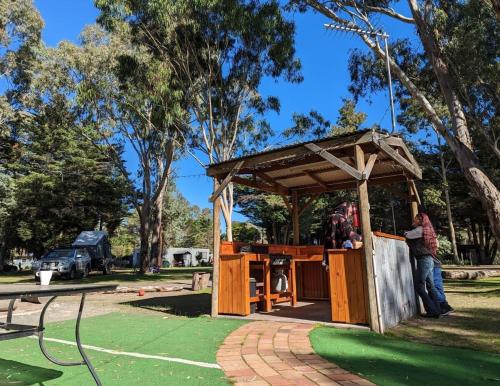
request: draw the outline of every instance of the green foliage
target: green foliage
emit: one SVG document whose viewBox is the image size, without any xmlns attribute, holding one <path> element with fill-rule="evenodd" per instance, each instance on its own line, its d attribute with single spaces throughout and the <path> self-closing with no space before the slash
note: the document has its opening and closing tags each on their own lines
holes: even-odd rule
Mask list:
<svg viewBox="0 0 500 386">
<path fill-rule="evenodd" d="M 1 193 L 0 210 L 4 211 L 1 216 L 0 233 L 0 265 L 6 251 L 21 248 L 39 255 L 49 248 L 59 244 L 69 244 L 80 231 L 102 226 L 112 233 L 126 212 L 124 197 L 126 193 L 124 182 L 107 156 L 110 146 L 94 142 L 94 138 L 82 127 L 81 116 L 73 101 L 75 90 L 65 67 L 67 61 L 59 49 L 46 48 L 40 38 L 43 21 L 30 0 L 0 2 L 0 73 L 7 78 L 7 88 L 0 98 L 0 154 L 1 158 L 0 189 L 7 187 L 5 198 Z"/>
<path fill-rule="evenodd" d="M 110 242 L 112 250 L 112 254 L 119 257 L 128 256 L 133 254 L 134 250 L 139 244 L 139 220 L 136 213 L 132 212 L 126 217 L 122 221 L 115 231 L 113 235 L 110 239 Z"/>
<path fill-rule="evenodd" d="M 367 114 L 363 112 L 359 112 L 355 110 L 356 104 L 355 100 L 349 99 L 344 99 L 344 103 L 339 110 L 339 115 L 337 119 L 336 124 L 332 126 L 331 133 L 333 135 L 339 135 L 348 133 L 352 133 L 360 129 L 362 124 L 366 121 Z"/>
<path fill-rule="evenodd" d="M 232 225 L 233 227 L 233 237 L 234 241 L 237 241 L 250 243 L 257 242 L 262 242 L 261 233 L 257 227 L 251 224 L 243 222 L 238 222 L 234 221 Z"/>
<path fill-rule="evenodd" d="M 453 258 L 453 254 L 452 245 L 448 238 L 442 235 L 438 235 L 437 237 L 439 244 L 439 246 L 437 252 L 439 258 L 443 260 L 446 259 L 451 259 Z"/>
<path fill-rule="evenodd" d="M 176 188 L 172 182 L 168 187 L 163 209 L 163 240 L 166 247 L 188 247 L 211 248 L 212 244 L 212 216 L 210 209 L 200 209 L 199 207 L 191 205 L 180 192 Z"/>
</svg>

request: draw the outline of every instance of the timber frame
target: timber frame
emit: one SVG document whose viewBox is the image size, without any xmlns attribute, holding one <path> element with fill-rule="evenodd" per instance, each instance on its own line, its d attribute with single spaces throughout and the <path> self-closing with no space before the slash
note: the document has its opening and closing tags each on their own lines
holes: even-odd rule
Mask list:
<svg viewBox="0 0 500 386">
<path fill-rule="evenodd" d="M 412 216 L 417 215 L 420 199 L 414 181 L 422 179 L 422 171 L 400 136 L 373 130 L 366 130 L 353 133 L 306 142 L 237 158 L 211 165 L 207 169 L 207 175 L 214 179 L 214 192 L 209 199 L 214 205 L 214 265 L 213 288 L 218 288 L 218 266 L 220 243 L 220 222 L 219 218 L 220 196 L 229 183 L 235 183 L 282 196 L 291 216 L 293 227 L 293 245 L 299 245 L 299 216 L 311 203 L 323 193 L 342 189 L 357 189 L 358 194 L 362 236 L 364 241 L 364 268 L 366 276 L 366 292 L 368 296 L 368 306 L 369 324 L 372 330 L 381 332 L 374 276 L 372 236 L 369 211 L 368 186 L 407 182 Z M 212 295 L 212 316 L 218 316 L 218 290 L 213 290 Z M 300 197 L 307 197 L 303 206 L 299 207 Z"/>
</svg>

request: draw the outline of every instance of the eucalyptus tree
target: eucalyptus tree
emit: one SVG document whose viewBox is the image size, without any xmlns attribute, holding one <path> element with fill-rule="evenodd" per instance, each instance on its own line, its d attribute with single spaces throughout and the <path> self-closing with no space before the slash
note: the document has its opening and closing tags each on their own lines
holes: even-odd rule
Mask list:
<svg viewBox="0 0 500 386">
<path fill-rule="evenodd" d="M 126 180 L 131 196 L 131 203 L 137 212 L 140 220 L 140 242 L 141 270 L 145 271 L 152 260 L 159 264 L 161 257 L 161 221 L 164 196 L 176 150 L 181 143 L 186 125 L 185 111 L 182 107 L 183 93 L 176 88 L 169 65 L 156 59 L 149 52 L 147 48 L 133 41 L 133 36 L 128 26 L 124 24 L 108 32 L 97 26 L 90 26 L 83 32 L 80 47 L 67 42 L 60 45 L 59 52 L 76 89 L 76 100 L 79 110 L 82 129 L 90 138 L 96 132 L 100 142 L 107 145 L 107 154 Z M 129 169 L 134 160 L 138 161 L 136 174 Z M 120 149 L 128 150 L 129 164 L 125 160 Z"/>
<path fill-rule="evenodd" d="M 358 35 L 371 52 L 367 55 L 357 53 L 350 59 L 351 75 L 354 81 L 353 90 L 358 95 L 385 87 L 384 66 L 385 52 L 380 42 L 369 33 L 379 31 L 380 21 L 388 17 L 392 22 L 414 27 L 414 33 L 409 34 L 408 38 L 395 41 L 391 48 L 389 63 L 396 82 L 397 92 L 402 108 L 412 107 L 419 111 L 419 116 L 413 118 L 421 126 L 434 127 L 445 140 L 457 161 L 474 195 L 481 203 L 488 216 L 490 226 L 496 239 L 500 243 L 500 193 L 493 178 L 479 158 L 476 151 L 479 142 L 488 142 L 493 153 L 498 155 L 498 106 L 498 93 L 499 77 L 498 60 L 500 28 L 491 2 L 476 0 L 461 1 L 455 0 L 423 1 L 411 0 L 405 1 L 408 15 L 391 7 L 399 1 L 325 0 L 298 0 L 290 2 L 302 10 L 313 9 L 342 26 L 367 31 Z M 418 44 L 410 44 L 414 37 L 418 38 Z M 411 115 L 413 111 L 403 110 Z"/>
<path fill-rule="evenodd" d="M 283 77 L 289 81 L 300 81 L 299 62 L 295 57 L 294 42 L 294 24 L 285 18 L 277 0 L 250 1 L 246 0 L 207 0 L 183 1 L 163 0 L 144 2 L 129 0 L 99 0 L 95 3 L 102 11 L 99 22 L 111 29 L 123 22 L 130 26 L 134 36 L 134 41 L 149 47 L 151 54 L 174 69 L 176 78 L 188 97 L 186 107 L 192 120 L 189 144 L 197 160 L 203 165 L 228 160 L 229 158 L 259 149 L 273 131 L 262 116 L 266 110 L 279 111 L 279 100 L 274 97 L 264 97 L 258 90 L 264 77 L 276 78 Z M 232 183 L 222 193 L 222 210 L 226 225 L 228 240 L 232 239 L 231 219 L 234 204 Z"/>
</svg>

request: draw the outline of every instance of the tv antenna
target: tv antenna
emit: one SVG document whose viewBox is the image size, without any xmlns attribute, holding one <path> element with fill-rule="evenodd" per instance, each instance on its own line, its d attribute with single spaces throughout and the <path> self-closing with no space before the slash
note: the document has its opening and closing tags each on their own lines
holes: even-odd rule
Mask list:
<svg viewBox="0 0 500 386">
<path fill-rule="evenodd" d="M 335 24 L 327 24 L 323 24 L 326 29 L 338 30 L 336 31 L 357 33 L 357 34 L 375 38 L 380 37 L 384 39 L 385 57 L 388 82 L 389 97 L 391 116 L 391 121 L 392 129 L 391 134 L 396 133 L 396 127 L 394 107 L 393 93 L 392 88 L 392 80 L 389 60 L 389 56 L 388 41 L 389 35 L 382 31 L 368 31 L 357 27 L 353 27 Z"/>
</svg>

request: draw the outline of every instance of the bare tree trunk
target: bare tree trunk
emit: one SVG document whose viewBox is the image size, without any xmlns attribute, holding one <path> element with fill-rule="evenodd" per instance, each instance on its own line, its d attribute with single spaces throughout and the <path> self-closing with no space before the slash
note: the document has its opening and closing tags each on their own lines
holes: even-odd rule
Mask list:
<svg viewBox="0 0 500 386">
<path fill-rule="evenodd" d="M 224 190 L 221 197 L 221 207 L 223 216 L 226 226 L 226 240 L 231 242 L 233 241 L 232 220 L 232 216 L 234 200 L 234 187 L 232 183 L 229 183 L 227 187 Z"/>
<path fill-rule="evenodd" d="M 160 268 L 162 265 L 162 257 L 163 253 L 162 232 L 163 228 L 162 223 L 162 214 L 163 206 L 164 192 L 161 192 L 154 204 L 153 214 L 154 214 L 152 234 L 151 243 L 151 261 Z"/>
<path fill-rule="evenodd" d="M 146 273 L 149 265 L 150 249 L 150 233 L 151 235 L 150 226 L 151 218 L 150 203 L 146 200 L 145 200 L 141 209 L 140 218 L 140 262 L 141 264 L 140 269 L 140 273 Z"/>
<path fill-rule="evenodd" d="M 6 256 L 7 250 L 5 242 L 2 242 L 0 245 L 0 272 L 3 272 L 4 266 L 4 261 Z"/>
<path fill-rule="evenodd" d="M 485 255 L 485 240 L 484 229 L 483 224 L 478 224 L 479 236 L 479 244 L 480 248 L 479 255 L 479 263 L 480 265 L 483 264 Z"/>
<path fill-rule="evenodd" d="M 455 88 L 454 80 L 449 71 L 440 49 L 432 33 L 432 28 L 422 11 L 417 0 L 407 0 L 426 55 L 431 65 L 438 82 L 450 116 L 451 125 L 453 132 L 449 130 L 434 107 L 424 94 L 404 71 L 392 58 L 388 58 L 392 72 L 406 88 L 410 94 L 420 106 L 427 117 L 445 139 L 458 162 L 463 173 L 474 195 L 480 202 L 488 217 L 491 228 L 497 242 L 500 246 L 500 193 L 494 184 L 481 168 L 479 161 L 472 148 L 472 143 L 463 108 Z M 323 2 L 315 0 L 308 0 L 309 4 L 319 12 L 339 23 L 349 27 L 354 24 L 351 20 L 340 18 L 335 11 L 327 7 Z M 378 44 L 365 34 L 359 34 L 360 37 L 371 50 L 381 59 L 385 59 L 385 53 Z M 426 2 L 426 6 L 433 6 L 431 2 Z M 369 16 L 363 13 L 364 18 Z"/>
<path fill-rule="evenodd" d="M 453 253 L 455 263 L 458 264 L 460 263 L 458 255 L 456 240 L 455 230 L 452 216 L 450 200 L 449 193 L 449 188 L 447 180 L 447 173 L 445 165 L 443 152 L 440 151 L 441 174 L 442 176 L 445 198 L 447 214 L 450 242 L 451 240 Z"/>
<path fill-rule="evenodd" d="M 437 117 L 431 118 L 439 121 L 437 128 L 446 140 L 457 160 L 474 195 L 481 203 L 488 216 L 490 226 L 497 242 L 500 243 L 500 193 L 494 184 L 481 168 L 478 158 L 473 151 L 471 137 L 463 108 L 455 88 L 455 82 L 449 71 L 448 66 L 432 33 L 431 27 L 427 22 L 416 0 L 408 0 L 409 6 L 416 24 L 426 55 L 431 64 L 450 114 L 453 131 L 453 136 L 449 133 L 442 121 Z"/>
</svg>

